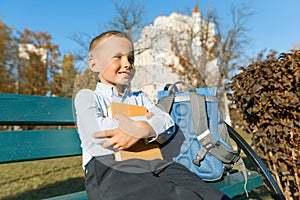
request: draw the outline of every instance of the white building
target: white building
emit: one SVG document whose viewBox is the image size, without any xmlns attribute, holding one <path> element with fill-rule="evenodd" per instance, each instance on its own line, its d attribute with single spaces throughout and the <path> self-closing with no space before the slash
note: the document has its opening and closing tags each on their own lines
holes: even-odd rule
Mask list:
<svg viewBox="0 0 300 200">
<path fill-rule="evenodd" d="M 136 75 L 132 82 L 132 88 L 135 90 L 143 90 L 150 98 L 156 102 L 157 98 L 157 91 L 163 89 L 163 86 L 168 83 L 173 83 L 178 80 L 184 80 L 182 74 L 186 73 L 186 67 L 182 60 L 186 60 L 189 64 L 197 70 L 206 81 L 208 87 L 216 86 L 216 82 L 219 75 L 216 59 L 209 60 L 203 67 L 200 63 L 203 55 L 206 55 L 201 46 L 201 34 L 206 27 L 207 31 L 207 39 L 205 40 L 208 47 L 212 47 L 214 45 L 215 25 L 201 19 L 201 14 L 196 6 L 191 16 L 189 16 L 179 13 L 174 12 L 169 16 L 160 16 L 155 19 L 154 23 L 147 26 L 142 29 L 139 39 L 135 43 L 135 57 Z"/>
<path fill-rule="evenodd" d="M 19 53 L 19 57 L 21 58 L 28 59 L 29 61 L 29 56 L 28 52 L 32 52 L 37 54 L 37 55 L 41 56 L 41 61 L 44 63 L 46 63 L 47 55 L 47 50 L 43 48 L 38 48 L 33 45 L 34 44 L 22 43 L 24 44 L 19 44 L 19 49 L 18 47 Z"/>
</svg>

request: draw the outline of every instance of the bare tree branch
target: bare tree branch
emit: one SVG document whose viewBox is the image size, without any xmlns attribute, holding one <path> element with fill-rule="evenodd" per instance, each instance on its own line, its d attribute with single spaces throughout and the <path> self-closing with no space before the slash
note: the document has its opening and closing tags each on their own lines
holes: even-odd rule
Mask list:
<svg viewBox="0 0 300 200">
<path fill-rule="evenodd" d="M 142 27 L 143 19 L 145 10 L 145 6 L 141 3 L 133 0 L 128 1 L 130 2 L 119 1 L 115 1 L 114 4 L 116 11 L 116 13 L 109 22 L 110 27 L 113 28 L 118 29 L 122 31 L 130 31 L 134 29 Z"/>
</svg>

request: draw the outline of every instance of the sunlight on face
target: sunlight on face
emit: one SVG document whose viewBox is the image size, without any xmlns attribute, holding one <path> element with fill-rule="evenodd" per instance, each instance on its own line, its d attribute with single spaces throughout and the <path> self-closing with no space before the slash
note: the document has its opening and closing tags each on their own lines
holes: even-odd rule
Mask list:
<svg viewBox="0 0 300 200">
<path fill-rule="evenodd" d="M 125 38 L 115 36 L 117 37 L 110 37 L 103 40 L 91 53 L 91 55 L 94 60 L 95 66 L 93 71 L 100 73 L 99 76 L 101 82 L 109 85 L 116 86 L 120 85 L 124 86 L 125 85 L 129 85 L 134 75 L 135 71 L 133 64 L 134 61 L 133 48 L 132 42 Z"/>
</svg>

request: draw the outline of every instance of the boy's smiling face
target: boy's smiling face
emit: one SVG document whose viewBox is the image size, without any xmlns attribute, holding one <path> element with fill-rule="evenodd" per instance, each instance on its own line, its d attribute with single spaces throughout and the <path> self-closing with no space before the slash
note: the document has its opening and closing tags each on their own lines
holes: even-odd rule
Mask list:
<svg viewBox="0 0 300 200">
<path fill-rule="evenodd" d="M 91 55 L 89 59 L 89 66 L 93 72 L 99 72 L 99 78 L 101 82 L 108 85 L 115 86 L 118 90 L 121 89 L 121 91 L 124 87 L 129 85 L 135 73 L 134 62 L 134 55 L 132 42 L 127 39 L 122 37 L 114 36 L 105 38 L 105 39 L 91 51 Z"/>
</svg>

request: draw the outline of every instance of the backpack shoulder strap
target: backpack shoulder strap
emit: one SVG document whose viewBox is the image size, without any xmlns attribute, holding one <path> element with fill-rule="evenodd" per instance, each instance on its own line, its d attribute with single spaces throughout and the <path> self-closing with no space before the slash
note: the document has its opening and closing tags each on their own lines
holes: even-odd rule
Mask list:
<svg viewBox="0 0 300 200">
<path fill-rule="evenodd" d="M 247 175 L 245 165 L 242 159 L 239 155 L 239 151 L 230 148 L 223 143 L 219 141 L 217 141 L 215 137 L 211 134 L 208 125 L 207 114 L 205 101 L 209 101 L 209 99 L 205 99 L 206 96 L 192 92 L 190 95 L 191 108 L 193 125 L 194 125 L 196 135 L 202 146 L 195 159 L 193 163 L 199 166 L 201 161 L 205 158 L 205 156 L 208 152 L 221 161 L 226 164 L 231 164 L 237 162 L 240 167 L 244 177 L 245 182 L 244 185 L 244 189 L 248 198 L 248 193 L 246 189 L 247 181 Z M 221 130 L 226 132 L 227 130 Z"/>
<path fill-rule="evenodd" d="M 183 82 L 179 81 L 171 85 L 168 85 L 169 95 L 161 98 L 158 103 L 157 106 L 169 114 L 171 112 L 172 106 L 175 100 L 175 95 L 173 90 L 177 91 L 176 84 L 183 84 L 190 88 L 190 98 L 192 118 L 193 123 L 196 135 L 202 146 L 195 159 L 193 162 L 200 167 L 200 163 L 205 157 L 208 152 L 220 160 L 224 163 L 232 163 L 236 162 L 239 158 L 239 152 L 227 147 L 223 142 L 217 141 L 215 137 L 211 134 L 208 125 L 208 119 L 205 102 L 210 101 L 217 102 L 217 98 L 207 96 L 197 93 L 195 89 L 190 85 Z"/>
<path fill-rule="evenodd" d="M 204 95 L 199 94 L 192 92 L 190 95 L 191 108 L 193 124 L 194 126 L 196 135 L 202 146 L 195 159 L 193 163 L 200 166 L 200 162 L 204 159 L 205 155 L 209 152 L 215 157 L 220 160 L 224 163 L 232 163 L 236 162 L 239 158 L 239 152 L 228 147 L 223 143 L 219 141 L 211 134 L 209 129 L 208 124 L 207 114 L 205 101 L 207 101 Z"/>
<path fill-rule="evenodd" d="M 172 93 L 167 96 L 163 97 L 158 101 L 157 106 L 164 111 L 168 113 L 172 112 L 171 111 L 171 110 L 175 97 L 174 93 Z"/>
</svg>

